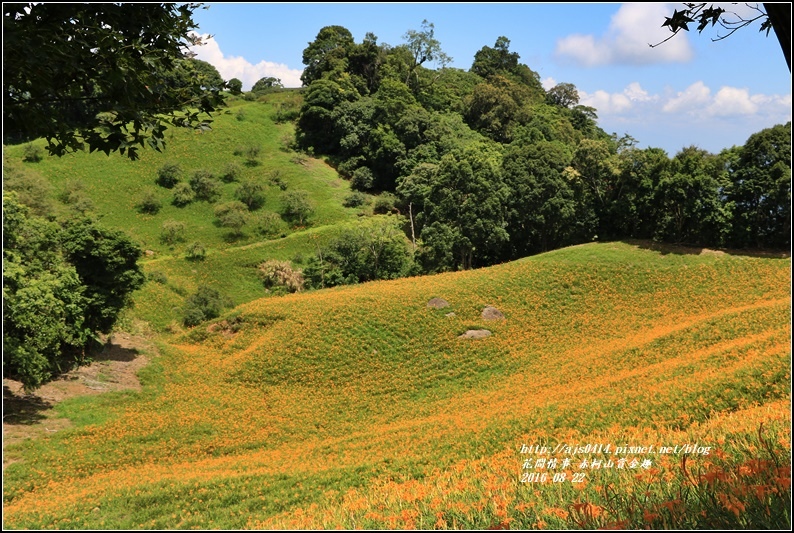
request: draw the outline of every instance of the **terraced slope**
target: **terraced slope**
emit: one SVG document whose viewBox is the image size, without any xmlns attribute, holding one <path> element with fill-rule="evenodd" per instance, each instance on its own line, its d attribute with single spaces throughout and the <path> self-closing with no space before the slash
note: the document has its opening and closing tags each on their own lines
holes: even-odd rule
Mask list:
<svg viewBox="0 0 794 533">
<path fill-rule="evenodd" d="M 655 528 L 782 527 L 790 523 L 790 392 L 791 288 L 789 259 L 709 254 L 664 253 L 626 243 L 593 244 L 565 249 L 482 270 L 390 281 L 259 300 L 243 305 L 214 325 L 161 344 L 162 357 L 147 372 L 142 393 L 62 404 L 65 415 L 95 410 L 94 420 L 36 443 L 5 474 L 5 528 L 436 528 L 651 527 Z M 500 309 L 506 319 L 486 322 L 480 313 L 487 304 Z M 465 330 L 485 328 L 493 334 L 481 340 L 458 339 Z M 446 299 L 451 306 L 437 310 L 426 305 L 433 296 Z"/>
</svg>

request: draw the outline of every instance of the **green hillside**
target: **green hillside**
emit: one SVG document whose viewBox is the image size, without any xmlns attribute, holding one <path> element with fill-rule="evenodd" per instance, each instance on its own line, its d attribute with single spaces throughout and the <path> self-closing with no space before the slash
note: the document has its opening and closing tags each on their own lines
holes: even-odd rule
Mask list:
<svg viewBox="0 0 794 533">
<path fill-rule="evenodd" d="M 269 259 L 305 261 L 341 231 L 370 224 L 371 206 L 343 207 L 344 200 L 351 192 L 349 184 L 324 162 L 291 151 L 288 146 L 294 131 L 292 123 L 276 123 L 279 114 L 295 108 L 297 95 L 290 92 L 269 94 L 263 101 L 252 102 L 231 98 L 229 106 L 214 116 L 211 131 L 199 135 L 191 130 L 169 129 L 165 151 L 143 150 L 139 160 L 133 161 L 117 153 L 109 155 L 80 152 L 61 158 L 45 157 L 38 163 L 23 162 L 26 145 L 6 146 L 5 163 L 10 189 L 32 190 L 56 212 L 66 217 L 81 207 L 90 215 L 99 216 L 101 225 L 123 231 L 146 252 L 140 262 L 147 274 L 164 275 L 166 283 L 149 282 L 133 296 L 137 306 L 127 313 L 127 318 L 142 320 L 159 330 L 181 320 L 181 308 L 185 295 L 204 285 L 219 290 L 236 305 L 266 295 L 256 271 L 256 266 Z M 221 184 L 220 196 L 213 202 L 195 201 L 183 207 L 173 205 L 174 190 L 156 184 L 159 169 L 170 162 L 181 167 L 181 180 L 186 183 L 195 171 L 205 170 L 215 175 Z M 265 203 L 250 212 L 239 236 L 219 225 L 214 210 L 218 205 L 235 200 L 235 192 L 242 182 L 252 182 L 262 186 Z M 313 209 L 312 215 L 302 224 L 291 224 L 280 216 L 284 193 L 304 190 Z M 162 241 L 163 225 L 171 221 L 184 224 L 183 240 L 171 243 Z M 156 214 L 141 213 L 138 205 L 148 192 L 162 205 Z M 204 246 L 207 255 L 205 261 L 188 261 L 185 253 L 196 241 Z M 220 177 L 230 165 L 235 165 L 240 172 L 234 182 L 221 182 Z M 251 146 L 260 148 L 254 161 L 234 152 L 244 152 Z M 259 231 L 258 220 L 268 219 L 269 233 Z M 30 183 L 47 185 L 33 190 Z"/>
<path fill-rule="evenodd" d="M 201 326 L 178 338 L 160 338 L 161 357 L 145 371 L 143 392 L 63 402 L 57 410 L 78 422 L 73 429 L 46 436 L 18 452 L 22 460 L 5 471 L 5 528 L 222 528 L 330 529 L 335 528 L 542 528 L 601 527 L 702 528 L 783 527 L 790 522 L 790 260 L 645 247 L 626 243 L 595 243 L 565 249 L 486 269 L 372 283 L 259 300 L 240 306 L 211 327 Z M 548 446 L 545 458 L 576 462 L 553 471 L 526 465 L 542 456 L 525 451 L 532 446 Z M 560 445 L 609 444 L 609 453 L 552 450 Z M 580 468 L 582 459 L 624 461 L 626 467 Z M 478 340 L 458 338 L 467 330 L 488 329 L 492 335 Z M 487 305 L 497 307 L 505 319 L 485 320 L 480 314 Z M 436 296 L 450 303 L 442 310 L 427 306 Z"/>
</svg>

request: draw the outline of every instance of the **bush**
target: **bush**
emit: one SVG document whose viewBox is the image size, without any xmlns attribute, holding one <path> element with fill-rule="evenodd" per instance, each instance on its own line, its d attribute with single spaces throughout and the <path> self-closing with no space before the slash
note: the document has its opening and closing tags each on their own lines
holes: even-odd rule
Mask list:
<svg viewBox="0 0 794 533">
<path fill-rule="evenodd" d="M 65 186 L 64 190 L 58 195 L 58 199 L 63 203 L 69 206 L 75 211 L 82 214 L 94 211 L 95 207 L 92 200 L 87 196 L 83 183 L 79 181 L 70 181 Z"/>
<path fill-rule="evenodd" d="M 375 200 L 373 208 L 373 212 L 376 214 L 385 214 L 390 213 L 395 211 L 395 204 L 397 199 L 392 193 L 385 192 L 378 196 Z"/>
<path fill-rule="evenodd" d="M 32 144 L 27 144 L 24 149 L 23 161 L 28 162 L 39 163 L 43 158 L 43 152 L 42 148 L 36 145 Z"/>
<path fill-rule="evenodd" d="M 221 204 L 215 208 L 215 215 L 218 219 L 220 226 L 230 228 L 234 235 L 240 235 L 242 228 L 247 222 L 247 215 L 248 209 L 246 205 L 238 201 L 232 201 Z"/>
<path fill-rule="evenodd" d="M 153 215 L 158 213 L 162 206 L 161 202 L 152 191 L 147 191 L 141 200 L 137 205 L 137 209 L 140 213 L 151 214 Z"/>
<path fill-rule="evenodd" d="M 286 230 L 286 226 L 281 218 L 276 213 L 270 212 L 262 212 L 255 217 L 252 223 L 254 231 L 261 236 L 268 238 L 273 238 L 284 234 Z"/>
<path fill-rule="evenodd" d="M 213 174 L 203 169 L 195 171 L 189 182 L 197 200 L 203 200 L 213 204 L 221 195 L 221 189 L 220 182 L 215 178 Z"/>
<path fill-rule="evenodd" d="M 188 183 L 178 183 L 174 189 L 174 196 L 172 202 L 172 204 L 178 207 L 183 207 L 191 203 L 195 200 L 195 193 Z"/>
<path fill-rule="evenodd" d="M 350 194 L 344 199 L 343 204 L 344 207 L 352 208 L 359 207 L 366 204 L 369 198 L 362 192 L 355 191 Z"/>
<path fill-rule="evenodd" d="M 188 327 L 192 327 L 206 320 L 210 320 L 219 316 L 225 307 L 229 307 L 232 304 L 216 290 L 202 285 L 198 290 L 186 299 L 185 306 L 183 313 L 183 324 Z"/>
<path fill-rule="evenodd" d="M 263 206 L 265 202 L 264 187 L 260 184 L 253 180 L 248 180 L 243 182 L 242 182 L 235 192 L 235 198 L 236 198 L 247 206 L 249 210 L 254 210 Z"/>
<path fill-rule="evenodd" d="M 337 168 L 337 172 L 343 177 L 348 179 L 352 178 L 353 174 L 357 168 L 361 167 L 365 162 L 365 158 L 362 156 L 356 156 L 345 160 L 339 164 Z"/>
<path fill-rule="evenodd" d="M 282 197 L 282 216 L 286 219 L 302 225 L 306 220 L 310 216 L 314 213 L 314 209 L 305 191 L 292 191 L 285 193 Z"/>
<path fill-rule="evenodd" d="M 278 186 L 280 190 L 285 191 L 287 188 L 287 184 L 281 176 L 281 170 L 273 170 L 270 174 L 268 179 L 271 184 Z"/>
<path fill-rule="evenodd" d="M 18 202 L 30 208 L 32 213 L 37 216 L 50 216 L 53 212 L 53 203 L 51 199 L 52 189 L 50 182 L 38 173 L 24 168 L 16 161 L 3 160 L 3 191 L 15 191 Z"/>
<path fill-rule="evenodd" d="M 240 95 L 242 92 L 242 81 L 237 78 L 232 78 L 226 84 L 228 89 L 232 95 Z"/>
<path fill-rule="evenodd" d="M 260 276 L 266 289 L 278 291 L 281 290 L 292 293 L 303 291 L 304 283 L 303 275 L 301 271 L 293 268 L 289 261 L 268 260 L 258 266 Z"/>
<path fill-rule="evenodd" d="M 203 244 L 199 242 L 195 242 L 187 247 L 185 256 L 187 260 L 194 261 L 203 261 L 206 257 L 206 249 Z"/>
<path fill-rule="evenodd" d="M 246 160 L 246 166 L 255 166 L 259 164 L 258 157 L 261 151 L 261 147 L 257 145 L 249 145 L 247 146 L 239 146 L 234 150 L 234 155 L 239 156 L 243 156 Z"/>
<path fill-rule="evenodd" d="M 186 239 L 186 225 L 182 222 L 172 220 L 168 220 L 163 223 L 161 230 L 160 241 L 165 244 L 173 245 L 179 242 L 184 242 Z"/>
<path fill-rule="evenodd" d="M 169 162 L 160 167 L 156 181 L 159 186 L 170 189 L 177 185 L 180 181 L 182 172 L 180 165 L 172 162 Z"/>
<path fill-rule="evenodd" d="M 360 167 L 354 171 L 351 180 L 351 186 L 354 190 L 363 191 L 370 191 L 374 184 L 374 176 L 371 170 L 366 167 Z"/>
<path fill-rule="evenodd" d="M 234 182 L 238 180 L 240 176 L 241 172 L 241 168 L 238 164 L 234 162 L 230 162 L 225 166 L 220 178 L 223 182 L 228 183 Z"/>
<path fill-rule="evenodd" d="M 160 271 L 151 271 L 147 276 L 148 281 L 158 283 L 163 285 L 167 284 L 168 280 L 166 274 Z"/>
</svg>

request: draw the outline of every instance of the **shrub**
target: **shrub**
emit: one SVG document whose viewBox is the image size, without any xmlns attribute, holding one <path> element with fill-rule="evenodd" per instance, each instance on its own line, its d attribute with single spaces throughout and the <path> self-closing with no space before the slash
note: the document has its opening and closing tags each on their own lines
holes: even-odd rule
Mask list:
<svg viewBox="0 0 794 533">
<path fill-rule="evenodd" d="M 203 261 L 206 257 L 206 249 L 203 244 L 197 241 L 193 243 L 187 247 L 185 256 L 187 260 L 194 261 Z"/>
<path fill-rule="evenodd" d="M 299 116 L 301 108 L 293 103 L 283 103 L 278 105 L 273 117 L 274 122 L 278 124 L 295 121 Z"/>
<path fill-rule="evenodd" d="M 171 220 L 169 220 L 162 223 L 160 239 L 162 243 L 166 244 L 173 245 L 179 242 L 184 242 L 186 239 L 186 225 L 182 222 Z"/>
<path fill-rule="evenodd" d="M 240 95 L 242 92 L 242 81 L 237 78 L 232 78 L 226 84 L 228 89 L 232 95 Z"/>
<path fill-rule="evenodd" d="M 265 203 L 264 188 L 262 185 L 253 180 L 247 180 L 242 182 L 235 192 L 235 198 L 236 198 L 247 206 L 249 210 L 254 210 L 260 208 Z"/>
<path fill-rule="evenodd" d="M 202 285 L 198 290 L 186 299 L 183 315 L 183 324 L 188 327 L 192 327 L 204 321 L 218 317 L 225 307 L 229 307 L 231 303 L 216 290 Z"/>
<path fill-rule="evenodd" d="M 261 236 L 269 238 L 273 238 L 284 234 L 286 227 L 282 219 L 276 213 L 270 212 L 262 212 L 255 217 L 252 223 L 254 231 Z"/>
<path fill-rule="evenodd" d="M 221 189 L 219 181 L 215 178 L 213 174 L 203 169 L 195 171 L 189 182 L 197 200 L 203 200 L 211 203 L 216 201 L 220 197 Z"/>
<path fill-rule="evenodd" d="M 283 191 L 287 190 L 287 185 L 281 176 L 281 170 L 273 170 L 270 174 L 268 179 L 270 183 L 279 187 Z"/>
<path fill-rule="evenodd" d="M 141 200 L 137 205 L 137 210 L 142 213 L 149 214 L 153 215 L 158 213 L 162 206 L 161 202 L 152 191 L 147 191 Z"/>
<path fill-rule="evenodd" d="M 357 168 L 361 167 L 365 163 L 365 158 L 362 156 L 356 156 L 345 160 L 339 164 L 337 168 L 337 172 L 342 176 L 349 179 L 352 178 L 353 174 Z"/>
<path fill-rule="evenodd" d="M 258 266 L 260 276 L 266 289 L 278 291 L 280 289 L 292 293 L 301 291 L 304 286 L 304 279 L 301 271 L 293 268 L 289 261 L 268 260 Z"/>
<path fill-rule="evenodd" d="M 31 143 L 25 146 L 24 151 L 23 161 L 36 163 L 40 162 L 43 158 L 43 152 L 42 148 L 38 146 Z"/>
<path fill-rule="evenodd" d="M 261 151 L 261 147 L 257 145 L 249 145 L 247 146 L 239 146 L 234 150 L 234 155 L 239 156 L 243 156 L 246 160 L 246 166 L 255 166 L 259 164 L 258 157 Z"/>
<path fill-rule="evenodd" d="M 179 183 L 174 188 L 174 196 L 172 202 L 174 206 L 183 207 L 193 202 L 195 198 L 195 193 L 188 183 Z"/>
<path fill-rule="evenodd" d="M 49 216 L 53 211 L 53 205 L 51 197 L 52 189 L 50 182 L 38 173 L 24 168 L 16 161 L 3 160 L 3 191 L 16 191 L 18 203 L 28 206 L 34 215 L 41 216 Z"/>
<path fill-rule="evenodd" d="M 168 280 L 166 274 L 161 271 L 151 271 L 147 276 L 148 281 L 158 283 L 163 285 L 167 284 Z"/>
<path fill-rule="evenodd" d="M 156 181 L 157 184 L 165 188 L 171 189 L 180 182 L 182 171 L 180 165 L 172 162 L 169 162 L 160 167 Z"/>
<path fill-rule="evenodd" d="M 357 191 L 350 193 L 344 200 L 342 205 L 345 207 L 352 208 L 359 207 L 366 204 L 368 199 L 364 193 Z"/>
<path fill-rule="evenodd" d="M 234 182 L 238 180 L 240 176 L 241 172 L 241 168 L 238 164 L 234 162 L 230 162 L 225 166 L 220 178 L 223 182 L 228 183 Z"/>
<path fill-rule="evenodd" d="M 221 204 L 215 208 L 215 215 L 218 219 L 220 226 L 230 228 L 235 235 L 241 234 L 241 230 L 247 221 L 247 213 L 248 209 L 246 205 L 238 201 L 232 201 Z"/>
<path fill-rule="evenodd" d="M 354 171 L 351 180 L 351 187 L 356 190 L 361 191 L 370 191 L 374 184 L 374 176 L 371 170 L 366 167 L 360 167 Z"/>
<path fill-rule="evenodd" d="M 246 119 L 246 115 L 244 110 L 243 109 L 239 109 L 236 114 L 235 117 L 237 121 L 243 121 Z"/>
<path fill-rule="evenodd" d="M 313 214 L 314 209 L 305 191 L 291 191 L 286 193 L 282 197 L 282 216 L 286 219 L 302 225 L 308 217 Z"/>
<path fill-rule="evenodd" d="M 84 214 L 93 211 L 95 207 L 92 200 L 87 196 L 83 183 L 79 181 L 70 181 L 65 186 L 64 190 L 58 195 L 58 199 L 63 203 L 69 206 L 76 212 Z"/>
<path fill-rule="evenodd" d="M 378 196 L 375 200 L 373 208 L 373 212 L 376 214 L 386 214 L 394 211 L 397 199 L 392 193 L 385 192 Z"/>
</svg>

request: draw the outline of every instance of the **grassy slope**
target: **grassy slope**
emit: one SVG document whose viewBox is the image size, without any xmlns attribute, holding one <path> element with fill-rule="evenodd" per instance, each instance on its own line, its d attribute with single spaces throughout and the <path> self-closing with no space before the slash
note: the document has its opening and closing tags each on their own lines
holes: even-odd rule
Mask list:
<svg viewBox="0 0 794 533">
<path fill-rule="evenodd" d="M 256 266 L 267 259 L 292 260 L 297 257 L 309 258 L 319 246 L 346 228 L 366 222 L 358 217 L 362 209 L 343 208 L 342 202 L 350 192 L 349 184 L 324 162 L 309 158 L 297 159 L 295 153 L 284 149 L 284 140 L 293 134 L 293 124 L 274 124 L 273 117 L 279 106 L 295 105 L 295 94 L 285 92 L 270 95 L 265 102 L 233 101 L 228 109 L 214 116 L 213 131 L 202 134 L 172 128 L 166 133 L 167 147 L 161 154 L 150 149 L 141 150 L 139 161 L 132 162 L 120 154 L 78 153 L 60 158 L 46 157 L 39 163 L 20 163 L 24 153 L 24 145 L 6 147 L 6 158 L 30 171 L 39 173 L 51 183 L 53 199 L 75 182 L 81 183 L 83 193 L 94 205 L 104 225 L 122 230 L 144 249 L 155 253 L 140 260 L 146 272 L 159 271 L 167 275 L 167 284 L 148 283 L 134 295 L 136 306 L 126 317 L 145 321 L 158 331 L 179 322 L 184 296 L 203 284 L 219 290 L 237 305 L 266 295 L 256 272 Z M 228 231 L 215 225 L 214 206 L 233 199 L 238 183 L 223 184 L 222 197 L 214 204 L 199 201 L 181 208 L 171 205 L 172 191 L 155 185 L 158 169 L 167 162 L 176 162 L 182 167 L 184 181 L 196 170 L 204 169 L 219 175 L 230 162 L 239 163 L 242 173 L 240 180 L 253 179 L 265 187 L 266 204 L 254 213 L 279 212 L 283 191 L 270 179 L 275 171 L 288 190 L 302 190 L 308 193 L 315 210 L 306 227 L 290 228 L 284 224 L 284 237 L 263 241 L 250 226 L 243 227 L 243 236 L 232 240 L 227 238 Z M 166 220 L 184 222 L 187 228 L 187 241 L 171 246 L 160 242 L 161 227 Z M 141 214 L 135 208 L 146 191 L 153 191 L 164 207 L 155 215 Z M 185 249 L 198 240 L 209 250 L 205 262 L 188 262 L 184 256 Z M 234 155 L 235 148 L 251 146 L 261 147 L 258 166 L 247 166 L 243 157 Z"/>
<path fill-rule="evenodd" d="M 36 442 L 5 472 L 5 528 L 330 528 L 337 527 L 411 528 L 560 527 L 648 523 L 653 527 L 738 527 L 745 523 L 781 525 L 790 520 L 777 498 L 786 492 L 787 471 L 763 460 L 790 453 L 790 260 L 740 256 L 665 254 L 620 242 L 573 247 L 482 270 L 370 284 L 253 301 L 234 310 L 243 326 L 237 333 L 199 329 L 161 346 L 164 356 L 146 373 L 143 393 L 63 403 L 60 408 L 67 417 L 93 412 L 78 428 Z M 587 471 L 585 483 L 522 483 L 522 444 L 676 445 L 695 443 L 712 447 L 709 456 L 691 456 L 682 471 L 681 455 L 635 457 L 652 460 L 653 469 Z M 464 330 L 486 326 L 494 335 L 478 342 L 456 339 Z M 484 305 L 495 305 L 506 314 L 505 322 L 484 322 L 479 315 Z M 711 476 L 711 489 L 698 493 L 684 477 Z M 425 303 L 437 295 L 450 301 L 450 309 L 433 310 Z M 763 422 L 762 440 L 754 436 Z"/>
</svg>

